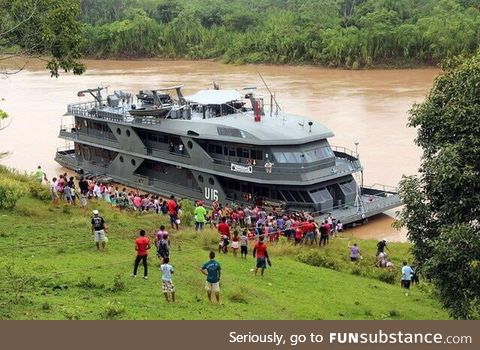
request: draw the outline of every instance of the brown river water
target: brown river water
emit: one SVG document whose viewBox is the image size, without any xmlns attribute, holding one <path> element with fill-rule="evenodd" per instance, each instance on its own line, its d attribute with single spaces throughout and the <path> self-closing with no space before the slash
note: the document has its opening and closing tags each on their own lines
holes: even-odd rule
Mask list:
<svg viewBox="0 0 480 350">
<path fill-rule="evenodd" d="M 81 76 L 65 74 L 58 78 L 51 78 L 39 62 L 31 62 L 25 70 L 0 81 L 0 105 L 11 115 L 11 125 L 0 133 L 0 150 L 12 153 L 1 163 L 31 173 L 39 164 L 45 169 L 49 178 L 64 171 L 53 159 L 57 147 L 64 146 L 65 142 L 57 138 L 62 115 L 66 112 L 66 104 L 79 101 L 77 91 L 102 85 L 109 86 L 109 93 L 120 89 L 133 92 L 140 90 L 182 84 L 186 94 L 211 87 L 214 80 L 223 88 L 242 88 L 246 86 L 257 86 L 260 92 L 266 91 L 258 74 L 260 72 L 275 95 L 282 109 L 290 113 L 303 115 L 324 124 L 334 132 L 335 136 L 329 140 L 331 144 L 354 149 L 357 141 L 361 160 L 364 167 L 364 185 L 381 184 L 396 186 L 403 175 L 415 174 L 419 166 L 421 151 L 414 143 L 415 129 L 407 127 L 408 112 L 412 105 L 423 101 L 439 71 L 434 68 L 406 70 L 381 70 L 359 71 L 324 69 L 309 66 L 229 65 L 207 61 L 178 61 L 144 60 L 136 61 L 86 60 L 87 72 Z M 406 231 L 396 231 L 391 226 L 395 211 L 373 218 L 367 225 L 348 230 L 344 235 L 367 238 L 384 238 L 394 241 L 405 241 Z"/>
</svg>

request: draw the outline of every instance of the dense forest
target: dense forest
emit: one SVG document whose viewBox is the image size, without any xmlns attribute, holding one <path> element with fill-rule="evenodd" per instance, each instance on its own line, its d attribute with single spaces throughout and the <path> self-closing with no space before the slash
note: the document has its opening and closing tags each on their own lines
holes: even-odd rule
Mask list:
<svg viewBox="0 0 480 350">
<path fill-rule="evenodd" d="M 80 0 L 79 19 L 85 24 L 83 52 L 88 57 L 156 57 L 201 59 L 206 58 L 220 58 L 227 62 L 244 63 L 307 63 L 349 68 L 370 67 L 378 65 L 433 64 L 447 57 L 461 54 L 470 55 L 477 50 L 480 40 L 480 0 L 208 0 Z"/>
</svg>

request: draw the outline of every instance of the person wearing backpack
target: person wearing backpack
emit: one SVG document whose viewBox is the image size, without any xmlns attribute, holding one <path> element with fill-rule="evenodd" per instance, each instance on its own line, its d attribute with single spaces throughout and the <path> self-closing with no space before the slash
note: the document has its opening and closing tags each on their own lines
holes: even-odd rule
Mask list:
<svg viewBox="0 0 480 350">
<path fill-rule="evenodd" d="M 100 245 L 104 251 L 106 243 L 106 227 L 104 219 L 99 215 L 99 211 L 97 210 L 93 210 L 93 215 L 94 215 L 91 220 L 92 232 L 94 236 L 94 240 L 96 244 L 97 248 L 97 250 L 100 250 Z"/>
</svg>

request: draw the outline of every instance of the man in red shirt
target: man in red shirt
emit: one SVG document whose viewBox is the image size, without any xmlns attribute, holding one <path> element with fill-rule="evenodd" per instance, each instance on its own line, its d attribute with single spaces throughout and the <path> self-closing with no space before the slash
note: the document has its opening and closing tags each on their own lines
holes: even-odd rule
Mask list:
<svg viewBox="0 0 480 350">
<path fill-rule="evenodd" d="M 230 236 L 230 228 L 229 224 L 226 223 L 226 217 L 222 217 L 221 219 L 221 223 L 217 225 L 217 229 L 219 234 L 220 234 L 219 247 L 219 254 L 222 250 L 225 254 L 228 250 L 228 243 Z"/>
<path fill-rule="evenodd" d="M 171 194 L 170 199 L 167 203 L 168 213 L 170 217 L 170 221 L 172 229 L 174 228 L 178 231 L 178 225 L 177 221 L 178 217 L 178 205 L 173 194 L 172 196 Z"/>
<path fill-rule="evenodd" d="M 145 231 L 140 229 L 139 236 L 135 241 L 135 249 L 137 252 L 137 254 L 134 265 L 134 270 L 132 276 L 137 278 L 137 272 L 140 261 L 142 261 L 144 269 L 144 279 L 148 279 L 148 271 L 147 264 L 148 250 L 150 247 L 149 238 L 145 236 Z"/>
<path fill-rule="evenodd" d="M 267 262 L 271 267 L 271 263 L 267 252 L 267 247 L 265 243 L 263 242 L 264 238 L 263 236 L 260 236 L 258 243 L 254 246 L 253 255 L 254 259 L 256 256 L 257 260 L 255 271 L 255 277 L 257 274 L 257 272 L 260 267 L 261 270 L 261 276 L 263 277 Z"/>
</svg>

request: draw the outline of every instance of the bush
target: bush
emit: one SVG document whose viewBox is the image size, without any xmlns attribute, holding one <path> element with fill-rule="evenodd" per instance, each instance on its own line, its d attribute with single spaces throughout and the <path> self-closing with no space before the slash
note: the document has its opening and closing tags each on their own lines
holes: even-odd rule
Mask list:
<svg viewBox="0 0 480 350">
<path fill-rule="evenodd" d="M 104 287 L 104 285 L 102 284 L 98 284 L 93 281 L 91 276 L 87 276 L 87 277 L 79 281 L 80 282 L 76 284 L 77 287 L 85 289 L 103 289 Z"/>
<path fill-rule="evenodd" d="M 218 244 L 219 238 L 219 234 L 211 230 L 205 230 L 203 231 L 198 233 L 198 235 L 200 239 L 202 247 L 207 250 L 216 249 Z"/>
<path fill-rule="evenodd" d="M 391 284 L 395 284 L 396 280 L 396 275 L 390 272 L 386 271 L 383 271 L 379 273 L 378 278 L 380 281 Z"/>
<path fill-rule="evenodd" d="M 126 285 L 125 282 L 120 274 L 116 274 L 113 281 L 113 286 L 110 288 L 109 289 L 110 292 L 118 292 L 123 291 L 126 289 Z"/>
<path fill-rule="evenodd" d="M 108 302 L 104 310 L 100 314 L 103 319 L 114 319 L 120 316 L 125 313 L 125 309 L 123 305 L 119 302 L 117 301 L 113 301 L 115 302 Z"/>
<path fill-rule="evenodd" d="M 195 208 L 194 204 L 191 200 L 185 199 L 184 199 L 180 201 L 181 209 L 180 217 L 181 223 L 185 226 L 191 227 L 194 223 L 194 213 L 193 215 Z"/>
<path fill-rule="evenodd" d="M 313 266 L 322 267 L 335 270 L 341 270 L 341 266 L 339 262 L 331 258 L 324 256 L 318 251 L 311 251 L 306 253 L 302 253 L 297 256 L 297 259 L 302 262 Z"/>
<path fill-rule="evenodd" d="M 32 180 L 28 182 L 30 195 L 34 198 L 41 200 L 48 200 L 51 198 L 50 191 L 48 187 L 49 186 L 42 185 L 35 180 Z"/>
<path fill-rule="evenodd" d="M 26 192 L 24 187 L 22 183 L 16 180 L 9 178 L 0 178 L 0 208 L 7 209 L 13 209 L 16 205 L 17 202 L 20 197 L 24 196 Z"/>
</svg>

